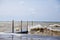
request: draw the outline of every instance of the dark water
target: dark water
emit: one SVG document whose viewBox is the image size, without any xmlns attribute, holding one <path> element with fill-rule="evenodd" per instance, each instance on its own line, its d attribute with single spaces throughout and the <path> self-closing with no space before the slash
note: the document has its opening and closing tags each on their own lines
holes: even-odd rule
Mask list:
<svg viewBox="0 0 60 40">
<path fill-rule="evenodd" d="M 37 35 L 25 34 L 20 34 L 20 36 L 15 35 L 11 35 L 5 34 L 7 35 L 0 35 L 0 40 L 60 40 L 60 36 L 45 36 Z"/>
</svg>

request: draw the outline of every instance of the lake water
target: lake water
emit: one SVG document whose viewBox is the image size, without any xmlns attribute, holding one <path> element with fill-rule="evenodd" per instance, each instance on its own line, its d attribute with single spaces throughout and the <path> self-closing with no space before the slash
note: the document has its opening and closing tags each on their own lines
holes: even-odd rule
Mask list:
<svg viewBox="0 0 60 40">
<path fill-rule="evenodd" d="M 10 21 L 0 21 L 0 32 L 12 32 L 12 22 Z M 60 22 L 46 22 L 34 21 L 33 24 L 33 26 L 35 26 L 39 24 L 43 26 L 43 27 L 46 26 L 48 27 L 49 25 L 56 24 L 60 24 Z M 19 21 L 14 21 L 14 32 L 16 32 L 16 28 L 19 28 L 20 32 L 21 30 L 21 22 Z M 25 31 L 27 30 L 27 21 L 23 21 L 22 24 L 22 30 Z M 28 21 L 28 26 L 31 27 L 32 25 L 32 21 Z"/>
<path fill-rule="evenodd" d="M 26 34 L 9 34 L 11 33 L 7 34 L 6 33 L 4 34 L 0 34 L 0 40 L 60 40 L 60 36 L 44 36 L 38 35 Z"/>
</svg>

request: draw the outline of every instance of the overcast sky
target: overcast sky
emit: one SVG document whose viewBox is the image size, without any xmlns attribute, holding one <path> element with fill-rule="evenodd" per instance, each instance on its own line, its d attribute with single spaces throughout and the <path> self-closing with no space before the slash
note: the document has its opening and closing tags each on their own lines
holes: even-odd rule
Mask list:
<svg viewBox="0 0 60 40">
<path fill-rule="evenodd" d="M 0 21 L 8 21 L 13 19 L 16 20 L 29 20 L 42 21 L 60 21 L 60 0 L 0 0 Z"/>
</svg>

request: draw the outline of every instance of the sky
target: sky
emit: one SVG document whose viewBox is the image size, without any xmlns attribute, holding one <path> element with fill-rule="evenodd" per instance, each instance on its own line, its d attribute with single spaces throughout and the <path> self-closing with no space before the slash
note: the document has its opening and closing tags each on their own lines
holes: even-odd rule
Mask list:
<svg viewBox="0 0 60 40">
<path fill-rule="evenodd" d="M 15 21 L 20 20 L 18 21 L 22 20 L 26 21 L 26 20 L 30 21 L 34 20 L 32 21 L 60 21 L 60 0 L 0 0 L 0 21 L 4 21 L 17 20 Z"/>
</svg>

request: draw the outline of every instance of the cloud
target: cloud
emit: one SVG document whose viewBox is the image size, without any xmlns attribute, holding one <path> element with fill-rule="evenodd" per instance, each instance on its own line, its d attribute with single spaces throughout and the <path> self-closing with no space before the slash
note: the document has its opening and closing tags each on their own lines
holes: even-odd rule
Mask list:
<svg viewBox="0 0 60 40">
<path fill-rule="evenodd" d="M 32 13 L 30 14 L 36 15 L 36 11 L 32 11 Z"/>
<path fill-rule="evenodd" d="M 24 5 L 24 1 L 19 1 L 19 4 Z"/>
<path fill-rule="evenodd" d="M 8 0 L 8 2 L 5 0 L 3 1 L 2 2 L 0 6 L 0 18 L 4 19 L 5 17 L 7 20 L 10 18 L 12 18 L 13 20 L 13 18 L 17 20 L 17 18 L 25 19 L 23 18 L 31 20 L 33 19 L 38 20 L 45 20 L 50 19 L 48 20 L 53 20 L 58 18 L 57 15 L 60 17 L 60 15 L 58 13 L 60 13 L 60 11 L 57 13 L 58 9 L 59 11 L 60 9 L 59 10 L 60 6 L 58 6 L 57 2 L 53 0 L 48 0 L 50 1 L 47 0 L 43 1 L 45 0 L 37 1 L 39 0 L 35 1 L 31 0 L 30 1 L 26 0 L 28 1 L 22 0 L 24 1 L 19 0 L 21 1 L 15 0 L 17 1 L 13 0 L 10 1 Z M 33 2 L 34 2 L 34 3 L 33 4 Z M 60 5 L 60 4 L 59 3 L 59 5 Z M 57 11 L 56 12 L 56 10 L 57 10 Z M 52 17 L 53 17 L 53 18 L 52 19 Z M 54 19 L 54 17 L 55 17 L 55 18 Z M 8 19 L 7 19 L 7 18 L 8 18 Z"/>
<path fill-rule="evenodd" d="M 35 11 L 35 9 L 33 8 L 29 8 L 30 11 Z"/>
<path fill-rule="evenodd" d="M 32 14 L 36 14 L 35 10 L 36 12 L 36 9 L 34 8 L 29 8 L 29 10 L 31 13 Z"/>
</svg>

